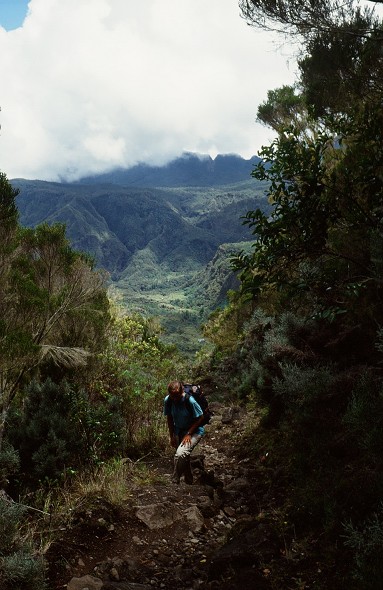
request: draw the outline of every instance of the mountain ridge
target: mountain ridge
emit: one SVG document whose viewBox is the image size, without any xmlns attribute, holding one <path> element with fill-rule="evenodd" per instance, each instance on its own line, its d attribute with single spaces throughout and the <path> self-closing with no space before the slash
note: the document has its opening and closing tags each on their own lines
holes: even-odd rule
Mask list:
<svg viewBox="0 0 383 590">
<path fill-rule="evenodd" d="M 79 184 L 111 183 L 123 186 L 169 187 L 190 186 L 217 186 L 225 184 L 230 184 L 250 178 L 252 167 L 261 161 L 259 157 L 253 156 L 248 160 L 236 154 L 219 154 L 214 158 L 208 155 L 203 155 L 189 152 L 185 152 L 182 156 L 174 159 L 162 166 L 139 163 L 127 169 L 117 168 L 109 172 L 84 177 L 79 180 Z"/>
<path fill-rule="evenodd" d="M 219 251 L 221 244 L 234 244 L 255 239 L 241 220 L 248 210 L 258 207 L 266 209 L 265 184 L 250 178 L 251 166 L 249 162 L 237 157 L 219 159 L 220 165 L 224 161 L 238 169 L 229 168 L 226 175 L 233 183 L 213 186 L 201 186 L 205 176 L 204 168 L 198 168 L 202 174 L 194 176 L 195 186 L 177 186 L 181 176 L 174 176 L 170 186 L 127 186 L 111 183 L 80 184 L 18 179 L 11 181 L 12 185 L 20 190 L 16 200 L 22 226 L 33 227 L 44 222 L 50 224 L 58 222 L 65 224 L 68 238 L 74 248 L 86 252 L 94 257 L 97 266 L 109 271 L 111 285 L 121 294 L 123 303 L 129 310 L 160 316 L 167 331 L 179 330 L 180 320 L 196 327 L 213 307 L 224 303 L 225 291 L 237 282 L 230 275 L 230 265 L 222 263 L 223 248 Z M 201 277 L 205 277 L 208 284 L 218 281 L 222 283 L 206 290 L 205 295 L 193 294 L 193 288 L 203 282 Z M 196 156 L 185 158 L 183 165 L 190 165 L 187 175 L 191 176 L 196 169 Z"/>
</svg>

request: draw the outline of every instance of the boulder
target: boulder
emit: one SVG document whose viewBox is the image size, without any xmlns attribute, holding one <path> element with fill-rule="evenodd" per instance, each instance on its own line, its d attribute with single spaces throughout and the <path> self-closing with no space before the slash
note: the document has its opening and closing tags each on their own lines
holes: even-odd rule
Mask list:
<svg viewBox="0 0 383 590">
<path fill-rule="evenodd" d="M 162 503 L 136 507 L 136 514 L 137 518 L 146 524 L 149 529 L 161 529 L 170 526 L 182 518 L 182 512 L 177 506 L 169 502 L 164 502 Z"/>
<path fill-rule="evenodd" d="M 201 512 L 197 506 L 193 505 L 184 511 L 184 516 L 186 517 L 186 521 L 189 529 L 193 532 L 198 532 L 202 530 L 204 526 L 204 518 Z"/>
</svg>

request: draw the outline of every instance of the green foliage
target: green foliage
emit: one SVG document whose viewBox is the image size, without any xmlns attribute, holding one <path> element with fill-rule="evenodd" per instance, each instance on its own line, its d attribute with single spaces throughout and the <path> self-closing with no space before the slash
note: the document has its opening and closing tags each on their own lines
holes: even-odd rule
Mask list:
<svg viewBox="0 0 383 590">
<path fill-rule="evenodd" d="M 269 126 L 277 132 L 281 131 L 293 123 L 297 125 L 303 117 L 304 120 L 307 116 L 305 109 L 305 102 L 302 96 L 297 94 L 294 87 L 286 85 L 275 90 L 269 90 L 267 96 L 267 101 L 259 105 L 257 116 L 258 120 Z"/>
<path fill-rule="evenodd" d="M 92 359 L 86 373 L 73 373 L 76 383 L 62 380 L 55 384 L 50 377 L 44 381 L 32 381 L 16 400 L 8 419 L 8 439 L 20 453 L 22 477 L 12 479 L 12 486 L 34 486 L 39 482 L 53 484 L 62 481 L 64 477 L 82 470 L 96 471 L 102 463 L 111 458 L 127 455 L 138 456 L 163 448 L 165 441 L 165 424 L 162 414 L 162 404 L 167 384 L 171 379 L 185 374 L 183 366 L 174 347 L 165 346 L 160 339 L 161 327 L 155 319 L 142 317 L 137 314 L 130 316 L 121 316 L 117 314 L 110 330 L 108 341 L 103 353 Z"/>
<path fill-rule="evenodd" d="M 119 404 L 112 396 L 92 402 L 84 391 L 79 391 L 64 381 L 57 385 L 49 379 L 42 383 L 33 382 L 27 387 L 26 400 L 21 413 L 10 418 L 9 435 L 20 452 L 22 472 L 31 480 L 49 482 L 60 481 L 66 475 L 78 469 L 94 469 L 106 458 L 123 453 L 123 438 Z"/>
<path fill-rule="evenodd" d="M 204 372 L 213 372 L 215 382 L 220 383 L 228 395 L 235 395 L 256 404 L 261 419 L 258 431 L 248 443 L 259 454 L 259 444 L 268 447 L 277 467 L 279 458 L 285 465 L 290 482 L 289 501 L 300 509 L 294 516 L 299 522 L 307 516 L 332 527 L 342 514 L 351 509 L 347 492 L 351 478 L 357 489 L 363 476 L 356 468 L 345 467 L 345 455 L 358 465 L 361 451 L 366 452 L 366 469 L 369 474 L 369 494 L 353 500 L 353 509 L 362 515 L 380 493 L 383 481 L 380 475 L 381 437 L 380 398 L 368 384 L 364 388 L 362 410 L 355 405 L 355 396 L 361 397 L 357 377 L 351 372 L 341 372 L 334 361 L 328 360 L 324 344 L 331 341 L 336 333 L 336 327 L 324 327 L 322 323 L 288 312 L 272 318 L 257 308 L 238 328 L 236 346 L 222 347 L 224 340 L 220 338 L 210 358 L 210 363 Z M 325 491 L 332 479 L 332 493 Z M 231 326 L 230 321 L 225 325 L 230 334 Z M 225 328 L 223 311 L 221 331 Z"/>
<path fill-rule="evenodd" d="M 275 311 L 290 304 L 320 319 L 341 324 L 363 321 L 365 326 L 373 317 L 380 322 L 380 276 L 382 256 L 381 200 L 382 196 L 381 156 L 382 132 L 381 91 L 382 66 L 381 53 L 382 22 L 371 9 L 361 7 L 354 0 L 311 3 L 295 2 L 240 2 L 243 15 L 252 26 L 288 30 L 301 36 L 303 43 L 297 96 L 293 88 L 285 87 L 269 92 L 267 102 L 259 107 L 264 121 L 278 131 L 278 139 L 260 152 L 263 160 L 254 171 L 254 176 L 269 183 L 269 198 L 274 208 L 270 217 L 259 209 L 247 213 L 245 221 L 257 239 L 252 255 L 241 253 L 235 260 L 235 269 L 242 270 L 243 290 L 263 305 L 272 299 Z"/>
<path fill-rule="evenodd" d="M 290 294 L 300 289 L 298 266 L 303 261 L 318 258 L 323 252 L 330 222 L 336 212 L 332 211 L 324 194 L 325 188 L 322 181 L 325 171 L 326 154 L 329 148 L 329 137 L 325 134 L 316 139 L 302 139 L 298 131 L 292 128 L 287 131 L 269 147 L 263 149 L 261 153 L 264 159 L 253 172 L 255 177 L 269 182 L 268 198 L 273 207 L 270 217 L 259 209 L 247 213 L 244 221 L 257 239 L 252 254 L 241 253 L 234 261 L 235 270 L 242 270 L 241 278 L 244 290 L 254 294 L 278 284 L 278 290 L 283 286 Z"/>
<path fill-rule="evenodd" d="M 118 401 L 123 422 L 124 451 L 131 456 L 139 456 L 148 452 L 159 451 L 165 444 L 165 425 L 162 413 L 162 405 L 168 381 L 184 374 L 184 367 L 175 348 L 162 343 L 160 339 L 161 326 L 155 319 L 143 317 L 137 314 L 123 315 L 120 310 L 116 309 L 110 341 L 103 354 L 99 355 L 97 368 L 90 385 L 92 398 L 97 399 L 101 396 L 113 395 Z"/>
<path fill-rule="evenodd" d="M 362 97 L 364 101 L 381 92 L 380 82 L 382 74 L 382 62 L 380 58 L 382 27 L 378 20 L 371 17 L 369 13 L 362 13 L 357 10 L 335 28 L 326 31 L 322 30 L 311 36 L 306 45 L 306 55 L 300 59 L 299 64 L 301 76 L 301 82 L 305 90 L 306 102 L 311 105 L 315 116 L 322 117 L 330 113 L 348 113 Z"/>
<path fill-rule="evenodd" d="M 1 561 L 2 576 L 4 581 L 4 590 L 43 590 L 47 587 L 45 581 L 45 568 L 42 558 L 36 558 L 31 551 L 25 548 L 10 555 L 5 556 Z"/>
<path fill-rule="evenodd" d="M 4 489 L 8 482 L 8 478 L 13 475 L 18 471 L 20 464 L 20 460 L 19 453 L 6 441 L 0 451 L 0 487 Z"/>
<path fill-rule="evenodd" d="M 283 402 L 288 413 L 292 414 L 294 421 L 299 420 L 300 414 L 307 415 L 313 420 L 311 404 L 314 403 L 328 392 L 333 380 L 333 370 L 329 367 L 324 366 L 312 367 L 305 367 L 290 363 L 281 363 L 280 366 L 282 376 L 277 378 L 273 382 L 273 390 L 276 395 L 283 397 Z"/>
<path fill-rule="evenodd" d="M 382 319 L 383 220 L 382 209 L 383 186 L 382 165 L 383 124 L 382 103 L 382 23 L 369 8 L 361 8 L 355 0 L 320 2 L 245 0 L 239 3 L 244 17 L 251 25 L 296 33 L 303 41 L 297 90 L 285 87 L 268 93 L 268 101 L 259 107 L 258 118 L 276 130 L 279 136 L 259 153 L 262 159 L 253 172 L 256 181 L 268 183 L 267 195 L 271 206 L 270 214 L 259 207 L 248 212 L 244 219 L 254 238 L 253 248 L 234 257 L 233 268 L 241 273 L 241 291 L 228 315 L 223 312 L 213 317 L 218 329 L 210 359 L 204 362 L 215 374 L 224 370 L 227 389 L 248 400 L 259 421 L 259 427 L 246 435 L 243 445 L 247 454 L 251 448 L 256 457 L 267 448 L 267 464 L 264 475 L 270 485 L 269 493 L 282 508 L 298 536 L 306 533 L 317 540 L 324 535 L 326 548 L 335 551 L 341 571 L 337 587 L 382 588 L 382 510 L 371 512 L 380 503 L 383 491 L 382 462 L 383 391 L 381 371 L 382 353 Z M 354 555 L 356 583 L 343 561 L 350 558 L 350 551 Z M 346 548 L 340 544 L 341 522 L 360 523 L 346 525 Z M 258 309 L 244 320 L 243 309 Z M 243 317 L 233 328 L 232 317 L 239 317 Z M 235 334 L 228 346 L 230 332 Z"/>
<path fill-rule="evenodd" d="M 211 342 L 215 344 L 217 351 L 227 349 L 236 344 L 238 335 L 236 327 L 236 320 L 233 306 L 229 306 L 222 310 L 218 310 L 212 313 L 208 321 L 204 326 L 203 331 L 204 336 Z"/>
<path fill-rule="evenodd" d="M 42 590 L 46 587 L 45 582 L 45 569 L 43 559 L 36 555 L 33 548 L 22 541 L 18 533 L 26 508 L 0 496 L 0 585 L 3 590 Z"/>
<path fill-rule="evenodd" d="M 353 390 L 351 399 L 344 417 L 344 422 L 354 440 L 361 450 L 367 453 L 371 461 L 380 464 L 383 456 L 383 442 L 382 438 L 383 418 L 383 384 L 378 381 L 372 373 L 365 373 L 356 384 Z"/>
<path fill-rule="evenodd" d="M 267 329 L 264 334 L 264 350 L 267 355 L 273 355 L 283 348 L 293 347 L 296 350 L 302 349 L 307 351 L 309 336 L 315 328 L 315 323 L 311 320 L 293 313 L 289 311 L 285 311 L 272 320 L 266 316 L 266 324 Z M 254 319 L 259 322 L 265 323 L 262 315 L 258 310 L 254 315 Z"/>
<path fill-rule="evenodd" d="M 255 395 L 259 403 L 273 403 L 272 399 L 279 404 L 278 397 L 271 393 L 271 385 L 273 379 L 282 378 L 282 367 L 283 359 L 295 362 L 299 372 L 299 366 L 313 356 L 310 347 L 310 337 L 315 324 L 312 320 L 306 320 L 288 311 L 277 318 L 268 315 L 258 307 L 253 312 L 250 305 L 244 306 L 239 298 L 233 296 L 231 306 L 213 314 L 205 328 L 206 337 L 216 345 L 210 357 L 210 366 L 204 372 L 213 371 L 216 379 L 220 380 L 222 374 L 225 387 L 245 399 L 250 395 Z"/>
<path fill-rule="evenodd" d="M 53 356 L 47 352 L 55 350 L 54 359 L 55 365 L 62 366 L 61 375 L 82 365 L 86 355 L 102 346 L 109 317 L 104 275 L 92 270 L 92 263 L 88 257 L 72 250 L 65 235 L 65 229 L 63 225 L 49 226 L 45 224 L 33 229 L 17 229 L 17 237 L 8 253 L 8 257 L 0 267 L 2 279 L 0 305 L 1 318 L 0 325 L 0 376 L 2 384 L 0 395 L 0 407 L 2 419 L 0 425 L 0 448 L 3 436 L 4 421 L 26 376 L 39 366 L 48 373 L 53 363 L 47 360 Z M 69 353 L 71 348 L 76 349 L 74 354 Z"/>
<path fill-rule="evenodd" d="M 0 218 L 1 236 L 4 237 L 6 231 L 11 228 L 15 229 L 18 221 L 18 211 L 16 205 L 16 198 L 19 193 L 19 190 L 12 187 L 4 173 L 0 173 Z"/>
<path fill-rule="evenodd" d="M 234 268 L 241 271 L 242 293 L 257 299 L 258 303 L 273 311 L 283 308 L 298 308 L 306 315 L 346 325 L 362 322 L 368 331 L 373 329 L 373 322 L 380 321 L 381 309 L 381 286 L 380 273 L 383 259 L 381 217 L 382 184 L 380 154 L 377 147 L 382 141 L 383 120 L 380 105 L 370 102 L 347 117 L 332 122 L 333 132 L 320 132 L 311 138 L 302 136 L 297 128 L 284 131 L 271 147 L 262 149 L 265 161 L 254 170 L 255 177 L 269 180 L 269 198 L 273 204 L 271 215 L 267 216 L 259 209 L 246 213 L 245 222 L 251 229 L 256 239 L 252 253 L 240 253 L 234 260 Z M 337 135 L 340 146 L 335 144 Z"/>
<path fill-rule="evenodd" d="M 383 509 L 381 504 L 378 509 L 359 526 L 355 526 L 351 521 L 344 525 L 344 529 L 345 545 L 349 547 L 353 550 L 354 558 L 354 577 L 358 580 L 360 590 L 378 590 L 382 587 L 383 573 Z"/>
</svg>

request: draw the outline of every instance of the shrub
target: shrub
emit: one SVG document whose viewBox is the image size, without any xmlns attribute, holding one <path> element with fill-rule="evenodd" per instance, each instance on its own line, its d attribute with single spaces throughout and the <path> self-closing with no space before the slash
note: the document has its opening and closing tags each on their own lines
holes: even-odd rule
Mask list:
<svg viewBox="0 0 383 590">
<path fill-rule="evenodd" d="M 119 406 L 112 397 L 92 402 L 84 391 L 78 391 L 63 380 L 59 385 L 48 379 L 43 383 L 31 382 L 26 391 L 26 401 L 21 415 L 15 416 L 9 434 L 14 445 L 19 447 L 23 471 L 32 479 L 40 481 L 47 480 L 52 481 L 59 480 L 68 469 L 72 470 L 85 466 L 92 466 L 116 453 L 122 453 L 122 423 Z"/>
<path fill-rule="evenodd" d="M 0 555 L 5 556 L 13 546 L 15 537 L 16 536 L 20 520 L 25 512 L 25 508 L 19 504 L 10 501 L 0 496 L 0 529 L 1 533 L 0 538 Z"/>
<path fill-rule="evenodd" d="M 43 590 L 46 588 L 45 579 L 45 569 L 43 560 L 34 556 L 28 549 L 24 548 L 14 553 L 4 557 L 1 561 L 2 576 L 4 581 L 2 588 L 5 590 Z"/>
<path fill-rule="evenodd" d="M 368 518 L 358 527 L 354 526 L 351 522 L 344 525 L 345 533 L 345 545 L 352 549 L 354 557 L 354 576 L 358 581 L 360 590 L 381 590 L 383 582 L 383 507 L 381 504 L 377 511 Z"/>
<path fill-rule="evenodd" d="M 0 487 L 4 488 L 8 482 L 8 477 L 16 473 L 19 468 L 20 464 L 20 458 L 18 452 L 6 441 L 5 441 L 0 451 Z"/>
<path fill-rule="evenodd" d="M 273 389 L 276 395 L 282 396 L 285 406 L 296 411 L 302 409 L 322 396 L 328 391 L 333 379 L 333 372 L 330 366 L 304 367 L 290 363 L 281 363 L 280 366 L 282 374 L 282 378 L 276 378 L 273 382 Z"/>
<path fill-rule="evenodd" d="M 372 455 L 380 462 L 383 452 L 382 425 L 383 427 L 383 387 L 371 373 L 365 373 L 359 380 L 353 390 L 351 399 L 344 417 L 343 421 L 356 442 L 357 446 L 371 456 Z"/>
<path fill-rule="evenodd" d="M 24 506 L 13 502 L 4 497 L 0 497 L 0 587 L 5 590 L 44 590 L 44 564 L 42 559 L 34 555 L 33 548 L 22 542 L 19 533 L 22 518 L 26 510 Z"/>
</svg>

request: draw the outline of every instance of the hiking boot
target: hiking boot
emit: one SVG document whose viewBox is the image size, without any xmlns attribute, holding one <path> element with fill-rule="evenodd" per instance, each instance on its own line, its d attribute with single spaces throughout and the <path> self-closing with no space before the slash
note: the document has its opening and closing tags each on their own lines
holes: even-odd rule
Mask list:
<svg viewBox="0 0 383 590">
<path fill-rule="evenodd" d="M 191 485 L 193 484 L 193 473 L 191 467 L 190 460 L 186 463 L 184 473 L 184 479 L 186 484 Z"/>
<path fill-rule="evenodd" d="M 193 475 L 190 471 L 186 471 L 184 474 L 184 480 L 186 484 L 191 485 L 193 484 Z"/>
</svg>

